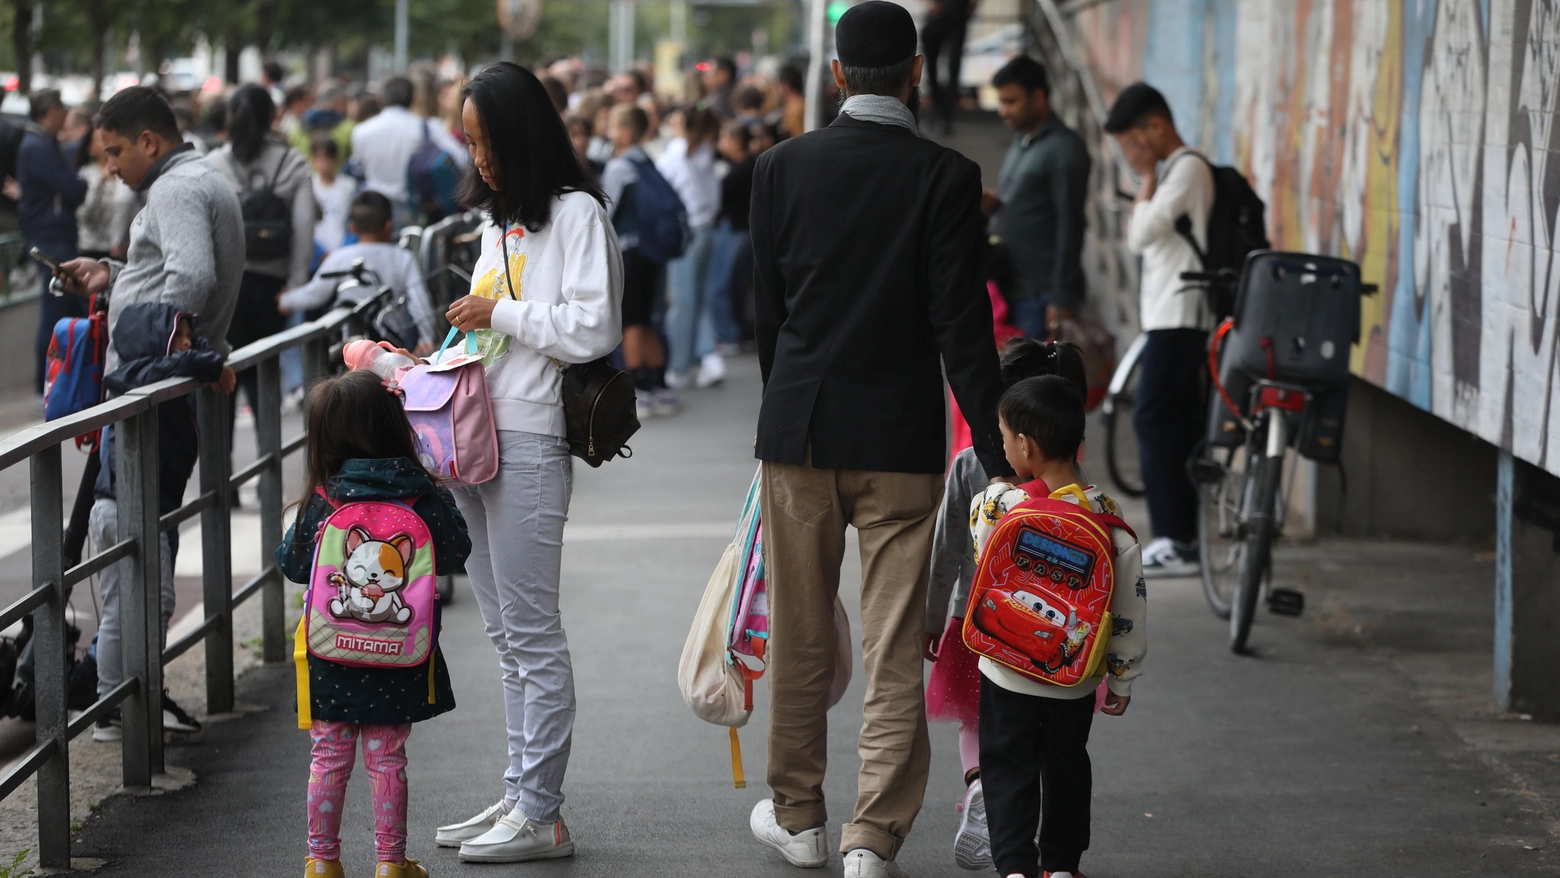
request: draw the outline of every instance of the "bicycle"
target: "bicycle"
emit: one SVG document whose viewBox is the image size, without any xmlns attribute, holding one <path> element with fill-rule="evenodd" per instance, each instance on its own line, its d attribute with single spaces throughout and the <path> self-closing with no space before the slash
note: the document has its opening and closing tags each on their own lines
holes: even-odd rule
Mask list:
<svg viewBox="0 0 1560 878">
<path fill-rule="evenodd" d="M 1202 586 L 1214 614 L 1230 621 L 1229 645 L 1236 654 L 1246 653 L 1256 606 L 1265 591 L 1270 613 L 1299 617 L 1304 610 L 1304 595 L 1296 590 L 1271 587 L 1273 541 L 1282 535 L 1296 468 L 1291 465 L 1289 482 L 1281 488 L 1286 460 L 1308 418 L 1315 417 L 1313 388 L 1301 383 L 1276 380 L 1271 338 L 1260 340 L 1268 356 L 1268 376 L 1254 380 L 1244 407 L 1237 406 L 1219 380 L 1220 342 L 1235 324 L 1226 319 L 1210 342 L 1209 364 L 1216 392 L 1210 396 L 1210 423 L 1218 423 L 1227 409 L 1242 435 L 1238 443 L 1223 447 L 1205 442 L 1203 451 L 1188 462 L 1188 473 L 1199 492 L 1198 532 Z M 1330 276 L 1335 289 L 1345 280 L 1355 284 L 1359 294 L 1375 293 L 1377 285 L 1357 283 L 1358 269 L 1328 271 L 1312 262 L 1299 262 L 1311 271 L 1311 283 Z M 1181 280 L 1205 284 L 1212 292 L 1235 286 L 1240 278 L 1231 271 L 1182 273 Z"/>
<path fill-rule="evenodd" d="M 402 317 L 406 304 L 406 295 L 397 295 L 392 287 L 382 282 L 378 275 L 359 258 L 353 260 L 349 268 L 319 273 L 319 278 L 338 280 L 333 307 L 351 307 L 351 314 L 344 324 L 336 344 L 332 346 L 332 360 L 340 361 L 340 348 L 354 337 L 367 337 L 375 341 L 386 341 L 398 347 L 408 348 L 412 347 L 405 333 L 406 320 Z"/>
<path fill-rule="evenodd" d="M 1130 344 L 1114 371 L 1105 397 L 1101 404 L 1101 416 L 1104 435 L 1104 453 L 1107 472 L 1121 494 L 1135 498 L 1143 496 L 1145 490 L 1143 481 L 1135 431 L 1131 418 L 1135 405 L 1140 375 L 1140 358 L 1147 341 L 1147 334 L 1140 334 Z M 1117 416 L 1122 412 L 1126 414 L 1124 420 Z"/>
</svg>

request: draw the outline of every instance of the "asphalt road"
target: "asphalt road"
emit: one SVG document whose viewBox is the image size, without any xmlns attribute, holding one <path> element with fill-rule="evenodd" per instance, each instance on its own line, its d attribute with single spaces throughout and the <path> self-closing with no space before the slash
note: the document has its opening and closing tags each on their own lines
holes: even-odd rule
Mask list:
<svg viewBox="0 0 1560 878">
<path fill-rule="evenodd" d="M 1119 876 L 1389 876 L 1554 874 L 1554 858 L 1541 849 L 1548 830 L 1510 783 L 1432 716 L 1411 684 L 1362 649 L 1319 638 L 1291 620 L 1263 617 L 1263 659 L 1237 659 L 1224 648 L 1225 625 L 1210 615 L 1193 580 L 1151 584 L 1151 655 L 1125 718 L 1098 717 L 1091 746 L 1096 780 L 1088 874 Z M 683 415 L 649 423 L 635 441 L 635 459 L 578 471 L 564 562 L 564 608 L 577 674 L 579 709 L 564 814 L 580 850 L 575 859 L 509 867 L 465 865 L 431 843 L 435 825 L 477 812 L 500 796 L 505 744 L 496 663 L 468 594 L 446 610 L 443 643 L 460 707 L 417 728 L 410 741 L 410 851 L 437 875 L 646 876 L 797 874 L 749 837 L 746 813 L 764 794 L 766 686 L 759 684 L 755 717 L 742 734 L 749 788 L 732 789 L 725 730 L 698 722 L 682 704 L 675 683 L 677 659 L 693 612 L 753 473 L 751 440 L 759 393 L 755 361 L 739 360 L 726 387 L 689 395 Z M 78 837 L 75 855 L 106 858 L 101 875 L 294 875 L 306 851 L 304 805 L 309 745 L 291 710 L 291 670 L 272 667 L 244 679 L 241 698 L 270 708 L 261 714 L 219 724 L 169 750 L 168 760 L 198 772 L 195 787 L 154 798 L 111 798 Z M 933 725 L 934 769 L 925 805 L 899 861 L 914 876 L 960 874 L 950 856 L 961 784 L 954 727 Z M 854 798 L 855 739 L 864 689 L 858 652 L 853 688 L 830 716 L 830 832 L 834 840 Z M 367 783 L 360 778 L 349 793 L 344 842 L 348 875 L 368 875 L 373 862 Z M 847 605 L 852 604 L 860 571 L 853 562 L 846 572 Z"/>
</svg>

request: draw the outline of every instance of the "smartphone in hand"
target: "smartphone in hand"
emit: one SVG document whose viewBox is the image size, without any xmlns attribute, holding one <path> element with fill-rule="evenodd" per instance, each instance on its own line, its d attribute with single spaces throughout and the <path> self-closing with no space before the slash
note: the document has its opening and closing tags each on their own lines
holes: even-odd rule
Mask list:
<svg viewBox="0 0 1560 878">
<path fill-rule="evenodd" d="M 60 274 L 62 270 L 61 264 L 50 257 L 39 248 L 35 246 L 29 250 L 29 255 L 46 266 L 56 275 Z"/>
</svg>

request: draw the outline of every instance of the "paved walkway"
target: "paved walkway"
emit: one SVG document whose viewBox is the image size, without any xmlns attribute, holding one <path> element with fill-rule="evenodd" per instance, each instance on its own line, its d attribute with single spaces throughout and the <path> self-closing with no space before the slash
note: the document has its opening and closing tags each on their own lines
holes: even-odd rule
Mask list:
<svg viewBox="0 0 1560 878">
<path fill-rule="evenodd" d="M 1560 737 L 1555 728 L 1495 715 L 1488 701 L 1488 560 L 1467 549 L 1343 543 L 1284 549 L 1280 575 L 1305 577 L 1313 610 L 1301 621 L 1263 615 L 1254 638 L 1260 657 L 1237 660 L 1224 649 L 1224 625 L 1209 613 L 1194 580 L 1152 584 L 1151 660 L 1126 718 L 1099 717 L 1091 747 L 1095 762 L 1094 840 L 1085 864 L 1091 876 L 1172 876 L 1553 875 L 1560 868 L 1550 792 L 1560 788 Z M 475 812 L 498 798 L 505 759 L 496 663 L 468 594 L 447 609 L 443 642 L 461 707 L 418 728 L 411 739 L 411 852 L 439 875 L 712 876 L 797 874 L 752 840 L 745 825 L 751 804 L 764 795 L 765 693 L 743 738 L 750 788 L 732 790 L 724 730 L 698 722 L 682 704 L 675 683 L 677 658 L 697 601 L 752 474 L 751 440 L 758 395 L 756 361 L 743 358 L 725 388 L 688 395 L 685 414 L 645 425 L 632 461 L 579 471 L 564 561 L 564 606 L 578 677 L 579 712 L 564 813 L 580 848 L 574 860 L 506 867 L 464 865 L 431 843 L 434 825 Z M 294 875 L 305 854 L 304 790 L 309 745 L 292 716 L 289 668 L 255 671 L 241 683 L 241 697 L 268 710 L 219 725 L 170 749 L 168 760 L 198 773 L 195 787 L 151 799 L 111 798 L 78 836 L 76 854 L 108 859 L 102 875 Z M 958 875 L 949 852 L 961 787 L 954 728 L 934 725 L 934 772 L 924 808 L 900 859 L 912 876 Z M 859 657 L 853 688 L 830 718 L 830 831 L 834 839 L 854 797 L 855 738 L 864 690 Z M 345 852 L 349 876 L 370 874 L 372 851 L 366 783 L 354 783 L 347 810 Z M 849 606 L 860 574 L 853 565 L 846 575 Z"/>
</svg>

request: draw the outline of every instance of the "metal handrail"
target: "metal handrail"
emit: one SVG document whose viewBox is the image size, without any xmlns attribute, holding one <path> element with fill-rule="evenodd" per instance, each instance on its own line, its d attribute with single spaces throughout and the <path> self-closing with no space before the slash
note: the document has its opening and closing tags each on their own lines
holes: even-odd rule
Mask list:
<svg viewBox="0 0 1560 878">
<path fill-rule="evenodd" d="M 35 774 L 38 779 L 38 855 L 44 869 L 70 867 L 69 742 L 122 704 L 124 786 L 145 789 L 163 769 L 162 666 L 203 642 L 206 647 L 207 711 L 213 714 L 231 711 L 234 701 L 232 610 L 257 593 L 263 595 L 262 649 L 266 662 L 282 662 L 287 652 L 281 572 L 274 563 L 234 591 L 231 574 L 230 502 L 237 485 L 260 479 L 260 541 L 267 546 L 281 542 L 281 471 L 283 459 L 303 446 L 305 436 L 282 441 L 280 353 L 303 347 L 306 381 L 326 374 L 328 340 L 345 324 L 361 325 L 360 309 L 341 307 L 320 318 L 234 351 L 226 360 L 234 371 L 257 370 L 259 391 L 255 414 L 259 459 L 235 475 L 229 473 L 228 396 L 191 378 L 172 378 L 142 387 L 78 413 L 22 430 L 0 441 L 0 470 L 30 461 L 34 590 L 0 611 L 0 629 L 32 614 L 34 631 L 37 744 L 0 777 L 0 799 Z M 66 694 L 65 608 L 73 585 L 121 561 L 131 565 L 121 593 L 125 680 L 74 718 L 69 716 Z M 64 441 L 115 425 L 117 463 L 117 529 L 122 539 L 66 570 L 62 558 L 63 513 L 60 453 Z M 202 523 L 204 620 L 178 641 L 162 647 L 160 593 L 161 533 L 199 515 Z M 199 457 L 199 492 L 195 500 L 159 515 L 156 407 L 196 392 L 198 428 L 206 440 Z"/>
</svg>

